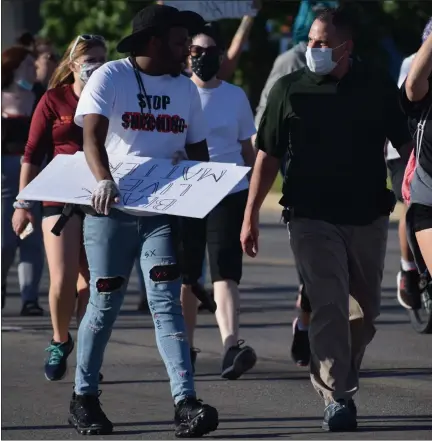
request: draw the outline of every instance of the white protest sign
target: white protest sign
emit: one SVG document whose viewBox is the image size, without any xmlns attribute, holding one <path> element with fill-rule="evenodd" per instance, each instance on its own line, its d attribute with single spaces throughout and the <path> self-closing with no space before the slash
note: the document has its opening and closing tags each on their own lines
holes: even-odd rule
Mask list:
<svg viewBox="0 0 432 441">
<path fill-rule="evenodd" d="M 233 0 L 229 1 L 217 0 L 212 1 L 210 0 L 205 0 L 201 1 L 197 0 L 186 1 L 180 0 L 173 0 L 171 1 L 164 1 L 164 4 L 175 7 L 180 10 L 187 10 L 196 12 L 202 16 L 207 21 L 214 21 L 226 18 L 241 18 L 246 15 L 252 16 L 256 16 L 257 11 L 253 6 L 253 0 Z"/>
<path fill-rule="evenodd" d="M 109 156 L 111 172 L 121 191 L 121 202 L 113 206 L 117 208 L 197 218 L 203 218 L 243 179 L 250 169 L 249 167 L 239 167 L 234 164 L 188 161 L 183 161 L 173 166 L 170 160 L 127 156 Z M 91 195 L 97 183 L 87 164 L 83 153 L 79 152 L 74 155 L 58 155 L 16 198 L 20 200 L 50 201 L 86 205 L 90 205 Z"/>
</svg>

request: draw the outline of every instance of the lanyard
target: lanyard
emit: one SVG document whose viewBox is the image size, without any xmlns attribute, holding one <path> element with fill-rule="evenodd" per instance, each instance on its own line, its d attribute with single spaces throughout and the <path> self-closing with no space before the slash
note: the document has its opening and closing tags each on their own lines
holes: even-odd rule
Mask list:
<svg viewBox="0 0 432 441">
<path fill-rule="evenodd" d="M 137 95 L 139 105 L 141 110 L 141 114 L 145 113 L 144 112 L 143 109 L 147 107 L 149 113 L 150 112 L 151 114 L 151 109 L 149 99 L 145 89 L 143 81 L 138 67 L 135 59 L 131 57 L 129 57 L 129 59 L 133 67 L 134 72 L 137 82 L 139 90 L 139 92 Z"/>
</svg>

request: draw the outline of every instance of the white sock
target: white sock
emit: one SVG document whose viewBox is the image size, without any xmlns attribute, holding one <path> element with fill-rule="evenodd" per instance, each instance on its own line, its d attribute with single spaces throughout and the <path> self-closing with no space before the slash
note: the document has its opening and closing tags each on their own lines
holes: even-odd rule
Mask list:
<svg viewBox="0 0 432 441">
<path fill-rule="evenodd" d="M 416 264 L 414 262 L 405 260 L 406 259 L 401 258 L 401 269 L 404 271 L 410 271 L 417 270 Z"/>
</svg>

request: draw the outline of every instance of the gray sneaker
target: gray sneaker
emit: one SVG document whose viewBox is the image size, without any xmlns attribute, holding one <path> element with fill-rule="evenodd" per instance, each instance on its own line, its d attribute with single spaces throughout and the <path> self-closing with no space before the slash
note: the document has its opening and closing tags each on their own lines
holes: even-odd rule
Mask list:
<svg viewBox="0 0 432 441">
<path fill-rule="evenodd" d="M 222 372 L 221 377 L 230 380 L 236 380 L 247 371 L 251 369 L 255 366 L 257 359 L 256 353 L 251 347 L 247 346 L 240 347 L 246 342 L 243 340 L 239 340 L 237 345 L 230 347 L 224 357 L 222 365 Z"/>
</svg>

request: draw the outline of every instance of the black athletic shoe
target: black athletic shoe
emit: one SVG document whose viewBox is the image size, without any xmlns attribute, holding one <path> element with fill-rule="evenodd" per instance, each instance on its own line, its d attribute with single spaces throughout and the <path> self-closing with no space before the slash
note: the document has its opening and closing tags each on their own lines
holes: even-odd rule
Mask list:
<svg viewBox="0 0 432 441">
<path fill-rule="evenodd" d="M 190 354 L 192 366 L 193 373 L 195 373 L 195 365 L 198 353 L 201 352 L 198 348 L 191 348 L 190 350 Z"/>
<path fill-rule="evenodd" d="M 324 415 L 324 419 L 322 425 L 323 430 L 330 432 L 344 432 L 355 431 L 357 428 L 357 411 L 354 402 L 350 399 L 348 403 L 344 400 L 339 400 L 330 404 L 325 408 Z"/>
<path fill-rule="evenodd" d="M 298 326 L 298 317 L 293 322 L 293 339 L 291 349 L 291 355 L 292 359 L 298 366 L 305 367 L 309 365 L 310 359 L 310 348 L 308 332 L 307 330 L 300 330 Z"/>
<path fill-rule="evenodd" d="M 409 309 L 421 309 L 421 299 L 420 280 L 420 276 L 417 270 L 404 271 L 402 269 L 397 275 L 397 298 L 399 302 L 404 308 Z"/>
<path fill-rule="evenodd" d="M 354 414 L 355 418 L 357 418 L 357 408 L 353 399 L 351 399 L 347 401 L 347 406 L 352 413 Z"/>
<path fill-rule="evenodd" d="M 206 309 L 212 313 L 215 313 L 217 306 L 214 300 L 214 299 L 201 284 L 197 283 L 191 286 L 191 289 L 193 293 L 201 303 L 202 307 Z"/>
<path fill-rule="evenodd" d="M 34 316 L 32 317 L 38 316 L 42 316 L 44 315 L 44 311 L 39 305 L 37 301 L 28 301 L 23 304 L 20 314 L 22 316 Z"/>
<path fill-rule="evenodd" d="M 214 301 L 214 293 L 212 288 L 208 289 L 206 289 L 207 292 L 209 297 Z M 202 303 L 200 303 L 198 309 L 198 311 L 208 311 L 207 306 Z"/>
<path fill-rule="evenodd" d="M 243 340 L 239 340 L 237 345 L 230 348 L 225 355 L 223 360 L 221 377 L 230 380 L 236 380 L 243 374 L 255 366 L 257 359 L 256 353 L 251 347 L 247 346 L 242 347 L 240 346 L 246 342 Z"/>
<path fill-rule="evenodd" d="M 52 340 L 50 346 L 45 350 L 51 353 L 45 363 L 45 376 L 47 380 L 52 381 L 58 381 L 64 378 L 66 374 L 67 370 L 67 361 L 68 357 L 74 348 L 74 342 L 70 334 L 68 334 L 68 341 L 64 343 L 57 343 Z"/>
<path fill-rule="evenodd" d="M 70 414 L 68 420 L 71 425 L 76 429 L 79 434 L 84 435 L 110 435 L 113 431 L 113 425 L 106 416 L 101 407 L 99 396 L 87 395 L 77 395 L 73 393 L 70 405 Z"/>
<path fill-rule="evenodd" d="M 175 407 L 175 414 L 174 418 L 175 422 L 175 436 L 179 438 L 198 438 L 216 430 L 219 423 L 217 410 L 213 407 L 202 403 L 202 401 L 192 397 L 188 397 L 178 403 Z"/>
</svg>

